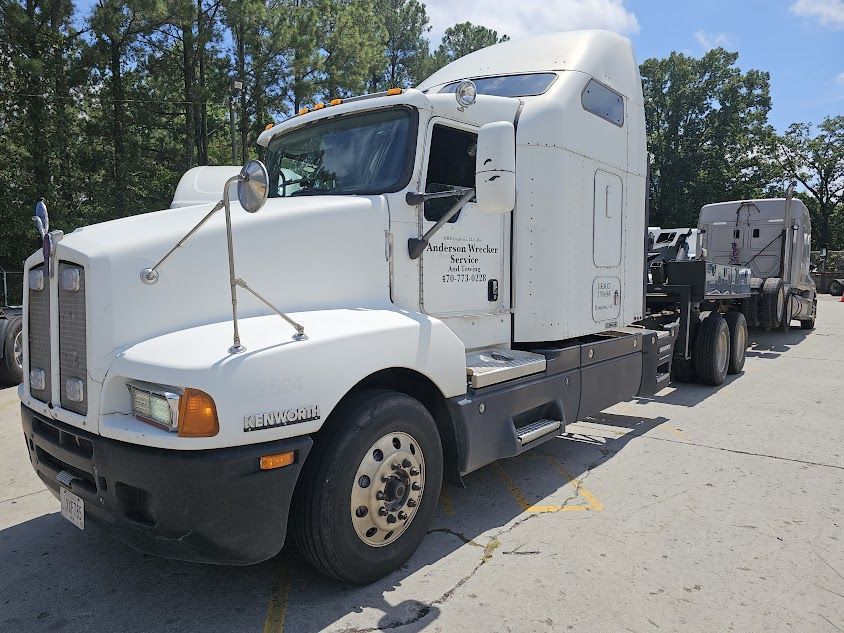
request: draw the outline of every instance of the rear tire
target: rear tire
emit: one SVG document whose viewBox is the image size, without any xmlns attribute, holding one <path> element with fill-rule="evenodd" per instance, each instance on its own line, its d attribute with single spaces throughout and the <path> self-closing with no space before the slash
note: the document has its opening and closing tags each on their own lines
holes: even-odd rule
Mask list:
<svg viewBox="0 0 844 633">
<path fill-rule="evenodd" d="M 844 284 L 837 280 L 832 280 L 828 286 L 829 294 L 833 296 L 841 296 L 844 291 Z"/>
<path fill-rule="evenodd" d="M 806 330 L 810 330 L 814 329 L 815 325 L 815 319 L 809 319 L 811 320 L 806 320 L 800 321 L 800 325 L 801 329 Z"/>
<path fill-rule="evenodd" d="M 722 384 L 727 374 L 730 358 L 730 332 L 726 321 L 720 314 L 714 313 L 702 321 L 697 334 L 694 354 L 695 368 L 699 382 L 706 385 L 717 386 Z"/>
<path fill-rule="evenodd" d="M 728 327 L 730 339 L 730 354 L 728 372 L 730 374 L 736 374 L 741 372 L 745 363 L 748 337 L 748 329 L 745 316 L 740 312 L 728 312 L 724 317 Z"/>
<path fill-rule="evenodd" d="M 319 571 L 343 583 L 359 585 L 370 583 L 398 569 L 410 558 L 424 538 L 435 513 L 442 483 L 443 463 L 441 443 L 436 424 L 427 409 L 418 401 L 404 394 L 390 390 L 372 389 L 352 395 L 332 413 L 334 425 L 327 437 L 319 438 L 305 463 L 293 501 L 291 523 L 293 538 L 303 556 Z"/>
<path fill-rule="evenodd" d="M 765 280 L 762 288 L 760 300 L 760 320 L 763 327 L 768 330 L 778 327 L 781 323 L 785 309 L 785 297 L 783 284 L 781 278 L 769 278 Z"/>
<path fill-rule="evenodd" d="M 792 307 L 792 298 L 790 292 L 785 298 L 785 304 L 781 321 L 777 328 L 780 332 L 785 333 L 789 332 L 791 323 Z"/>
<path fill-rule="evenodd" d="M 22 380 L 23 374 L 22 360 L 23 352 L 22 316 L 14 316 L 9 318 L 3 339 L 0 343 L 3 347 L 3 356 L 0 360 L 0 386 L 18 385 Z"/>
</svg>

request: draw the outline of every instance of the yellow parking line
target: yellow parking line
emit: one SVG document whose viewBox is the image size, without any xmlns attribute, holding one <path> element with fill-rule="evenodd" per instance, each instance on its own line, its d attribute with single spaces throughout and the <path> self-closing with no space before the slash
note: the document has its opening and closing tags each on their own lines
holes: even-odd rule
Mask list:
<svg viewBox="0 0 844 633">
<path fill-rule="evenodd" d="M 283 562 L 280 571 L 278 580 L 272 591 L 264 624 L 263 633 L 283 633 L 286 614 L 288 603 L 288 596 L 290 584 L 290 573 L 287 564 Z"/>
<path fill-rule="evenodd" d="M 504 484 L 507 490 L 516 501 L 523 511 L 528 511 L 531 505 L 524 496 L 522 492 L 509 476 L 499 463 L 495 463 L 494 467 L 497 474 Z"/>
<path fill-rule="evenodd" d="M 594 496 L 583 484 L 581 479 L 573 477 L 563 465 L 554 457 L 546 454 L 548 460 L 556 470 L 566 478 L 567 482 L 574 483 L 577 489 L 579 496 L 583 497 L 587 502 L 587 506 L 565 506 L 567 510 L 576 511 L 583 509 L 598 512 L 602 511 L 604 507 L 603 503 Z"/>
<path fill-rule="evenodd" d="M 441 488 L 440 503 L 444 514 L 448 516 L 453 516 L 455 513 L 454 507 L 449 493 L 446 487 Z"/>
</svg>

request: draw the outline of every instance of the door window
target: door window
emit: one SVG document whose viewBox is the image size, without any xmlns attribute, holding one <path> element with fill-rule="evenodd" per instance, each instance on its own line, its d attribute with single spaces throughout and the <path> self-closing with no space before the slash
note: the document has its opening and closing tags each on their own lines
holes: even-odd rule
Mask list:
<svg viewBox="0 0 844 633">
<path fill-rule="evenodd" d="M 477 134 L 437 124 L 433 128 L 432 132 L 425 191 L 429 193 L 445 191 L 456 186 L 473 188 L 475 184 Z M 456 196 L 429 200 L 424 203 L 424 216 L 427 221 L 436 222 L 460 199 Z M 450 224 L 456 222 L 460 212 L 449 220 Z"/>
</svg>

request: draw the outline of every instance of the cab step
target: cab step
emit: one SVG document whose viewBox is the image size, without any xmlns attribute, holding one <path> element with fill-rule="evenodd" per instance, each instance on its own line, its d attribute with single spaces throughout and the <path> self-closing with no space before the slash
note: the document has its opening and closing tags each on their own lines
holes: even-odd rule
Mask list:
<svg viewBox="0 0 844 633">
<path fill-rule="evenodd" d="M 546 359 L 544 355 L 525 351 L 514 350 L 503 348 L 493 348 L 473 351 L 466 354 L 467 376 L 472 387 L 476 389 L 537 373 L 542 373 L 546 368 Z"/>
<path fill-rule="evenodd" d="M 562 421 L 556 420 L 542 419 L 517 429 L 517 440 L 520 446 L 524 446 L 539 439 L 540 438 L 556 432 L 562 428 Z"/>
</svg>

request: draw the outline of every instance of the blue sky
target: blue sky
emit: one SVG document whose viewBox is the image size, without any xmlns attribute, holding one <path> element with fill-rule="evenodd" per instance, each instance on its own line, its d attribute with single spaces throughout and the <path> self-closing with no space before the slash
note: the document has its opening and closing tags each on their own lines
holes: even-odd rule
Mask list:
<svg viewBox="0 0 844 633">
<path fill-rule="evenodd" d="M 739 53 L 738 65 L 744 69 L 754 68 L 770 72 L 773 107 L 769 120 L 780 132 L 795 121 L 818 123 L 826 116 L 844 114 L 844 0 L 519 0 L 515 3 L 491 3 L 487 0 L 430 0 L 426 3 L 433 23 L 432 39 L 438 40 L 446 25 L 465 20 L 484 24 L 515 37 L 573 28 L 607 28 L 631 37 L 639 60 L 651 57 L 664 57 L 674 50 L 698 57 L 712 47 L 720 45 Z"/>
<path fill-rule="evenodd" d="M 579 28 L 605 28 L 624 34 L 632 39 L 640 61 L 648 57 L 664 57 L 674 50 L 697 56 L 717 45 L 739 52 L 739 65 L 744 69 L 754 68 L 770 72 L 773 107 L 769 120 L 781 132 L 792 122 L 819 122 L 826 116 L 844 114 L 844 0 L 519 0 L 505 3 L 487 0 L 421 0 L 426 3 L 432 26 L 430 37 L 434 46 L 438 44 L 445 28 L 461 20 L 486 25 L 512 37 Z M 86 12 L 95 0 L 78 0 L 79 11 Z"/>
</svg>

